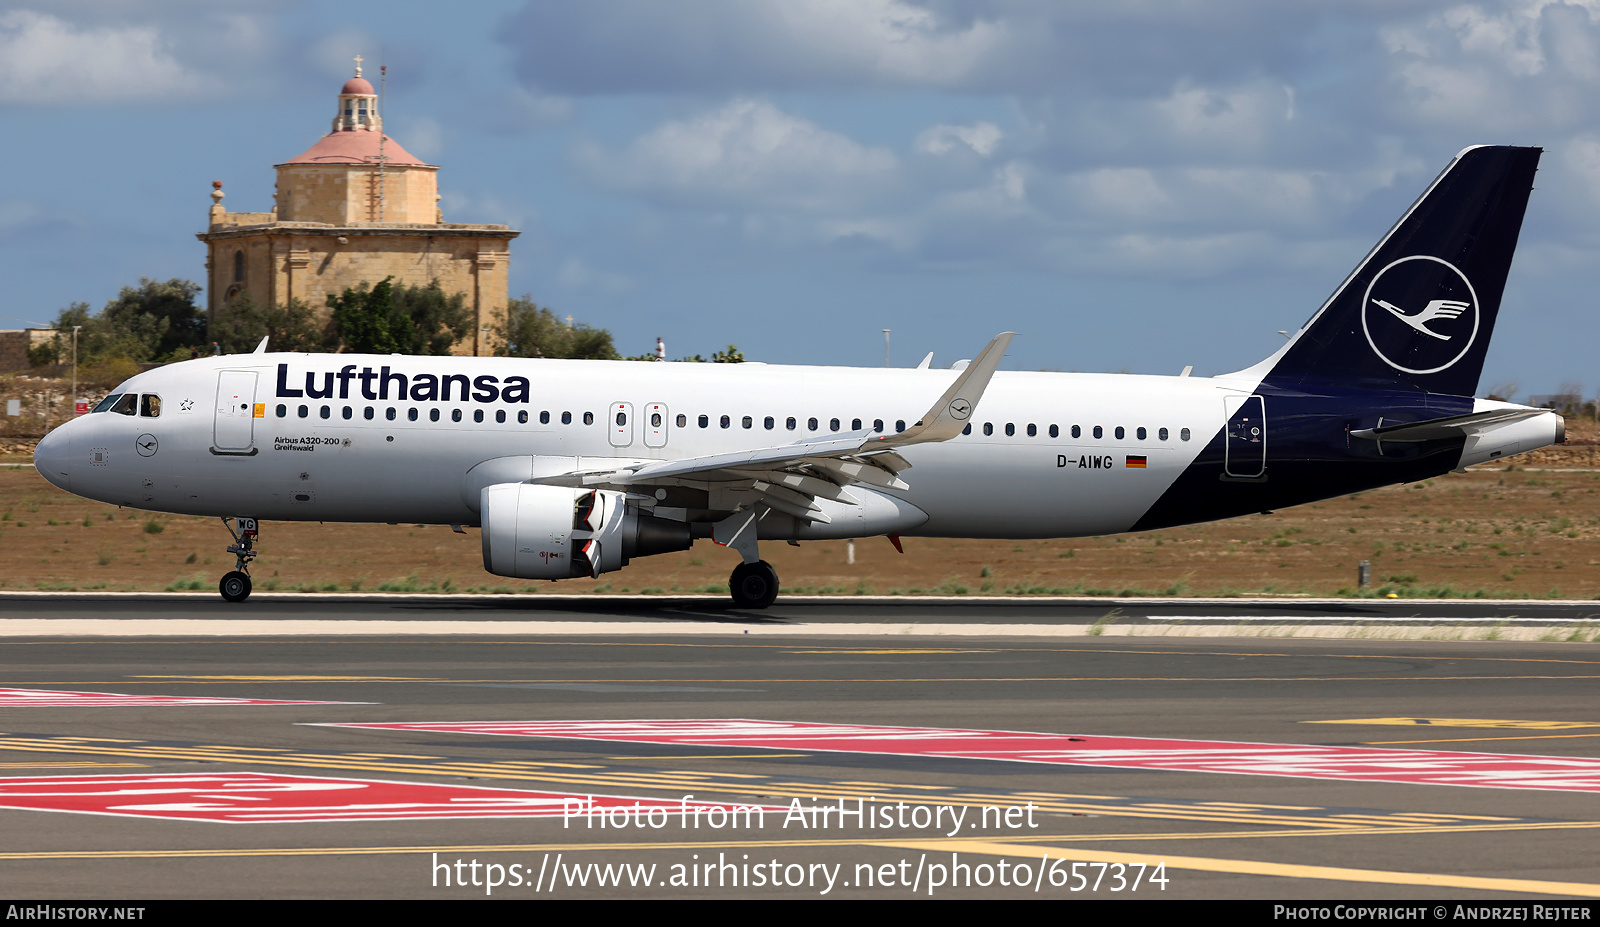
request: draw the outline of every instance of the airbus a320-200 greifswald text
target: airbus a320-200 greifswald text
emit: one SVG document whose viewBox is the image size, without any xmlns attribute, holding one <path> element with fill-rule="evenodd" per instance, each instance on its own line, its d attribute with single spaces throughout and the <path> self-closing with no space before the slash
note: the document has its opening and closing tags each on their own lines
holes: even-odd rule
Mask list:
<svg viewBox="0 0 1600 927">
<path fill-rule="evenodd" d="M 634 558 L 685 549 L 705 537 L 738 553 L 729 588 L 737 606 L 763 608 L 778 595 L 778 575 L 758 554 L 760 542 L 912 536 L 1031 538 L 1101 535 L 1221 519 L 1429 477 L 1562 441 L 1565 423 L 1551 411 L 1474 397 L 1542 150 L 1484 146 L 1461 152 L 1298 332 L 1276 354 L 1245 370 L 1210 378 L 997 371 L 1012 335 L 1000 334 L 973 360 L 946 370 L 582 361 L 546 359 L 288 354 L 256 353 L 198 359 L 146 371 L 121 384 L 89 413 L 52 431 L 36 447 L 35 467 L 56 486 L 90 499 L 151 510 L 222 517 L 234 537 L 235 568 L 219 584 L 230 602 L 247 598 L 260 521 L 274 520 L 480 525 L 484 567 L 498 576 L 551 580 L 617 571 Z"/>
</svg>

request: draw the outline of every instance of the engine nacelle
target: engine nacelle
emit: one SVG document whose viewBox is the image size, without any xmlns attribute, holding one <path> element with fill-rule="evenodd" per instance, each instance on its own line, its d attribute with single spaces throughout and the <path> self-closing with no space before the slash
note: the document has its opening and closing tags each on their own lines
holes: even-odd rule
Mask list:
<svg viewBox="0 0 1600 927">
<path fill-rule="evenodd" d="M 484 569 L 496 575 L 533 579 L 558 579 L 581 576 L 594 576 L 623 568 L 632 557 L 688 549 L 692 544 L 689 525 L 641 513 L 621 492 L 519 483 L 500 483 L 483 488 L 480 499 Z"/>
</svg>

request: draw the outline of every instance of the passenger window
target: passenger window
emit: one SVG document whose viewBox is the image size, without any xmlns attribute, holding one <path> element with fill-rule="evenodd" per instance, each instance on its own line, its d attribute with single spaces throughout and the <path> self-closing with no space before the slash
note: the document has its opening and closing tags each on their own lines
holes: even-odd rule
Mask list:
<svg viewBox="0 0 1600 927">
<path fill-rule="evenodd" d="M 588 425 L 594 425 L 594 414 L 591 412 L 585 412 L 583 416 L 583 424 Z"/>
<path fill-rule="evenodd" d="M 283 404 L 277 404 L 275 411 L 278 418 L 287 418 L 287 407 Z"/>
<path fill-rule="evenodd" d="M 896 420 L 896 433 L 903 433 L 905 430 L 905 424 L 904 420 Z"/>
<path fill-rule="evenodd" d="M 161 398 L 154 394 L 143 394 L 141 405 L 141 417 L 159 417 L 161 413 Z M 278 417 L 285 417 L 285 407 L 281 405 L 278 408 Z"/>
<path fill-rule="evenodd" d="M 862 420 L 858 418 L 856 419 L 852 419 L 851 431 L 857 431 L 862 430 Z"/>
<path fill-rule="evenodd" d="M 137 394 L 129 393 L 122 396 L 109 410 L 122 415 L 133 416 L 136 414 L 137 398 Z"/>
<path fill-rule="evenodd" d="M 309 414 L 309 408 L 305 405 L 300 405 L 298 408 L 298 416 L 301 418 L 307 418 Z"/>
<path fill-rule="evenodd" d="M 374 418 L 375 412 L 373 407 L 368 406 L 364 408 L 364 419 L 371 420 Z"/>
<path fill-rule="evenodd" d="M 621 426 L 625 426 L 627 423 L 626 413 L 619 411 L 616 416 L 616 425 Z"/>
<path fill-rule="evenodd" d="M 413 407 L 408 410 L 408 420 L 414 422 L 418 420 L 419 416 L 419 410 Z"/>
<path fill-rule="evenodd" d="M 434 409 L 430 409 L 429 418 L 431 422 L 438 422 L 441 416 L 439 409 L 435 408 Z"/>
<path fill-rule="evenodd" d="M 481 409 L 474 409 L 474 423 L 482 423 L 484 420 L 484 411 Z"/>
<path fill-rule="evenodd" d="M 962 433 L 964 435 L 970 435 L 972 431 L 972 426 L 970 422 L 964 426 Z"/>
<path fill-rule="evenodd" d="M 775 426 L 775 419 L 771 416 L 766 416 L 764 419 L 764 428 L 767 430 L 772 430 Z"/>
<path fill-rule="evenodd" d="M 1103 438 L 1103 426 L 1095 425 L 1092 432 L 1094 438 L 1099 439 Z"/>
<path fill-rule="evenodd" d="M 396 420 L 397 416 L 397 410 L 391 406 L 385 409 L 385 416 L 387 420 L 392 421 Z"/>
<path fill-rule="evenodd" d="M 1081 426 L 1074 424 L 1071 428 L 1071 437 L 1076 438 L 1081 438 Z"/>
<path fill-rule="evenodd" d="M 1136 435 L 1137 439 L 1142 441 L 1146 439 L 1147 435 L 1146 427 L 1139 427 L 1136 431 Z"/>
<path fill-rule="evenodd" d="M 792 431 L 797 429 L 797 419 L 794 417 L 788 417 L 786 420 L 786 429 Z"/>
<path fill-rule="evenodd" d="M 1037 436 L 1037 426 L 1030 422 L 1027 426 L 1026 432 L 1029 437 L 1033 437 Z"/>
<path fill-rule="evenodd" d="M 661 427 L 663 419 L 659 413 L 652 413 L 651 418 L 651 428 L 657 428 Z"/>
<path fill-rule="evenodd" d="M 742 417 L 742 427 L 746 429 L 751 429 L 753 426 L 753 417 L 747 415 Z"/>
<path fill-rule="evenodd" d="M 353 407 L 346 406 L 341 409 L 342 419 L 349 420 L 353 418 Z"/>
<path fill-rule="evenodd" d="M 572 422 L 572 413 L 569 411 L 563 411 L 561 415 L 561 423 L 564 425 L 570 425 Z"/>
<path fill-rule="evenodd" d="M 830 430 L 836 433 L 841 430 L 841 423 L 839 419 L 835 418 L 830 419 Z"/>
<path fill-rule="evenodd" d="M 687 416 L 680 413 L 676 418 L 676 427 L 681 428 L 686 427 L 687 421 Z"/>
<path fill-rule="evenodd" d="M 1189 441 L 1191 437 L 1191 433 L 1189 428 L 1186 427 L 1181 429 L 1180 434 L 1181 441 Z"/>
<path fill-rule="evenodd" d="M 327 404 L 320 407 L 320 417 L 325 420 L 330 418 L 331 410 Z"/>
<path fill-rule="evenodd" d="M 1059 429 L 1057 425 L 1053 424 L 1049 428 L 1049 435 L 1051 438 L 1055 438 L 1059 437 Z"/>
<path fill-rule="evenodd" d="M 983 432 L 985 436 L 993 436 L 993 423 L 985 423 L 983 427 Z"/>
<path fill-rule="evenodd" d="M 1116 426 L 1114 433 L 1116 440 L 1122 440 L 1125 436 L 1125 429 L 1121 426 Z"/>
<path fill-rule="evenodd" d="M 819 427 L 818 420 L 813 417 L 808 419 L 808 429 L 813 432 L 817 431 Z"/>
<path fill-rule="evenodd" d="M 709 415 L 702 414 L 698 416 L 697 421 L 698 427 L 703 429 L 709 427 Z"/>
<path fill-rule="evenodd" d="M 1005 434 L 1009 437 L 1015 435 L 1015 427 L 1013 423 L 1007 423 L 1005 426 Z"/>
<path fill-rule="evenodd" d="M 881 434 L 884 430 L 883 420 L 879 419 L 875 419 L 873 423 L 873 430 Z"/>
<path fill-rule="evenodd" d="M 539 419 L 540 424 L 548 425 L 550 422 L 550 414 L 548 410 L 540 412 Z"/>
<path fill-rule="evenodd" d="M 730 415 L 722 415 L 720 418 L 720 428 L 726 429 L 730 427 L 731 423 Z"/>
<path fill-rule="evenodd" d="M 518 424 L 527 424 L 529 420 L 529 413 L 525 410 L 519 410 L 518 415 Z"/>
<path fill-rule="evenodd" d="M 458 423 L 462 421 L 462 411 L 458 408 L 451 411 L 451 421 Z"/>
<path fill-rule="evenodd" d="M 506 414 L 505 410 L 502 409 L 496 410 L 495 417 L 497 423 L 504 423 L 506 420 Z"/>
<path fill-rule="evenodd" d="M 1169 441 L 1169 430 L 1165 427 L 1161 427 L 1158 432 L 1158 439 L 1163 442 Z"/>
</svg>

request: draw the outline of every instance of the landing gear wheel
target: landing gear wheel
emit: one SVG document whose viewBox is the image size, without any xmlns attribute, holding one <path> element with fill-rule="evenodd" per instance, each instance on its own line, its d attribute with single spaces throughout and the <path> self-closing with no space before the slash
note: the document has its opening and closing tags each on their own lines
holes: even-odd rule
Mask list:
<svg viewBox="0 0 1600 927">
<path fill-rule="evenodd" d="M 223 598 L 228 602 L 237 603 L 245 601 L 249 596 L 252 590 L 252 582 L 248 574 L 238 571 L 230 571 L 220 581 L 219 590 Z"/>
<path fill-rule="evenodd" d="M 778 577 L 773 567 L 764 560 L 753 563 L 742 563 L 732 571 L 729 584 L 731 596 L 736 607 L 758 609 L 767 607 L 775 601 L 779 588 Z"/>
</svg>

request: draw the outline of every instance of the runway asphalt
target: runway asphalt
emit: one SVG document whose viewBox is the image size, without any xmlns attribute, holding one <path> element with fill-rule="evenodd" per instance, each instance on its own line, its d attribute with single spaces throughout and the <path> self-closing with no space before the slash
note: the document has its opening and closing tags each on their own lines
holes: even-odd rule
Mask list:
<svg viewBox="0 0 1600 927">
<path fill-rule="evenodd" d="M 711 600 L 258 597 L 241 610 L 201 596 L 0 596 L 0 877 L 12 896 L 46 899 L 712 897 L 1015 897 L 1496 902 L 1600 897 L 1595 861 L 1599 654 L 1589 642 L 1137 637 L 1027 631 L 1091 627 L 1114 609 L 1119 623 L 1168 627 L 1190 614 L 1248 628 L 1249 616 L 1351 622 L 1400 617 L 1580 628 L 1600 604 L 1379 602 L 785 601 L 762 613 L 738 613 Z M 609 814 L 581 814 L 590 796 L 619 796 Z M 428 631 L 438 621 L 489 625 L 469 634 Z M 726 805 L 769 807 L 761 821 L 729 814 Z M 272 633 L 308 620 L 337 630 Z M 45 622 L 56 632 L 15 633 L 24 622 Z M 955 640 L 938 632 L 952 625 L 977 628 Z M 85 633 L 86 621 L 126 630 Z"/>
</svg>

